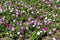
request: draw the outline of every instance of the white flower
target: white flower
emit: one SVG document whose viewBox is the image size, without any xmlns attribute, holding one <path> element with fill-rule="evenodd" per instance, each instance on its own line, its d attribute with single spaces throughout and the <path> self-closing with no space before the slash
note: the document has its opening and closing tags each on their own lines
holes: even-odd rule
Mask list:
<svg viewBox="0 0 60 40">
<path fill-rule="evenodd" d="M 32 26 L 35 27 L 35 25 Z"/>
<path fill-rule="evenodd" d="M 17 32 L 18 36 L 20 33 L 21 32 Z"/>
<path fill-rule="evenodd" d="M 47 17 L 44 18 L 47 19 Z"/>
<path fill-rule="evenodd" d="M 12 34 L 10 34 L 10 37 L 12 37 Z"/>
<path fill-rule="evenodd" d="M 32 10 L 32 15 L 34 13 Z"/>
<path fill-rule="evenodd" d="M 56 2 L 59 2 L 59 0 L 56 0 Z"/>
<path fill-rule="evenodd" d="M 13 26 L 11 30 L 14 31 L 15 29 Z"/>
<path fill-rule="evenodd" d="M 16 20 L 13 20 L 13 22 L 16 22 Z"/>
<path fill-rule="evenodd" d="M 47 32 L 50 34 L 52 34 L 52 31 Z"/>
<path fill-rule="evenodd" d="M 24 13 L 26 11 L 23 10 L 22 12 Z"/>
<path fill-rule="evenodd" d="M 40 26 L 38 26 L 37 29 L 40 29 Z"/>
<path fill-rule="evenodd" d="M 56 31 L 56 28 L 51 29 L 54 31 Z"/>
<path fill-rule="evenodd" d="M 51 21 L 53 19 L 48 19 L 48 21 Z"/>
<path fill-rule="evenodd" d="M 37 15 L 39 12 L 40 11 L 37 11 Z"/>
<path fill-rule="evenodd" d="M 39 32 L 38 30 L 37 35 L 40 35 L 40 31 Z"/>
<path fill-rule="evenodd" d="M 54 36 L 52 40 L 56 40 L 56 38 Z"/>
<path fill-rule="evenodd" d="M 41 34 L 43 31 L 40 31 Z"/>
<path fill-rule="evenodd" d="M 34 21 L 31 21 L 32 24 Z"/>
<path fill-rule="evenodd" d="M 11 7 L 10 12 L 13 12 L 14 8 L 12 8 Z"/>
<path fill-rule="evenodd" d="M 55 21 L 55 19 L 52 20 Z"/>
<path fill-rule="evenodd" d="M 8 34 L 8 32 L 5 33 Z"/>
<path fill-rule="evenodd" d="M 15 14 L 12 14 L 12 16 L 15 16 Z"/>
<path fill-rule="evenodd" d="M 34 8 L 31 7 L 28 9 L 32 10 Z"/>
<path fill-rule="evenodd" d="M 16 12 L 17 15 L 20 13 Z"/>
</svg>

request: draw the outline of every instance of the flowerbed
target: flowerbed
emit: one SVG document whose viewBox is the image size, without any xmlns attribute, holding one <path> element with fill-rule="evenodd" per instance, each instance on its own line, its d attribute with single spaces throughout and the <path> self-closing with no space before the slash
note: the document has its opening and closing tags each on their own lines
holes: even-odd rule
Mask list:
<svg viewBox="0 0 60 40">
<path fill-rule="evenodd" d="M 37 0 L 31 0 L 33 1 L 29 0 L 31 1 L 25 0 L 21 1 L 23 0 L 15 0 L 11 1 L 5 0 L 7 1 L 1 1 L 0 6 L 0 37 L 5 37 L 6 36 L 11 38 L 15 40 L 19 39 L 20 40 L 40 40 L 38 39 L 42 40 L 43 37 L 48 35 L 52 36 L 53 33 L 53 35 L 57 32 L 55 31 L 60 29 L 60 19 L 59 21 L 60 17 L 60 5 L 59 1 L 50 1 L 52 0 L 48 1 L 50 0 L 46 1 L 47 0 L 43 1 L 45 0 L 39 0 L 35 1 Z M 55 40 L 53 39 L 57 40 L 56 39 L 55 37 L 51 40 Z"/>
</svg>

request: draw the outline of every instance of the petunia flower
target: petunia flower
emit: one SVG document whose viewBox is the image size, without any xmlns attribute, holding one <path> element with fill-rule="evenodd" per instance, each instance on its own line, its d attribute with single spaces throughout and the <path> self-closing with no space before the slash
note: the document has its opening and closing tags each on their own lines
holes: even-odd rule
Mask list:
<svg viewBox="0 0 60 40">
<path fill-rule="evenodd" d="M 50 2 L 47 2 L 48 6 L 51 6 L 52 2 L 48 1 Z"/>
<path fill-rule="evenodd" d="M 32 17 L 28 17 L 28 21 L 31 21 L 32 19 Z"/>
<path fill-rule="evenodd" d="M 24 29 L 24 27 L 22 26 L 19 28 Z"/>
<path fill-rule="evenodd" d="M 44 25 L 47 25 L 47 20 L 44 20 Z"/>
<path fill-rule="evenodd" d="M 0 25 L 3 23 L 0 19 Z"/>
<path fill-rule="evenodd" d="M 43 27 L 42 30 L 44 32 L 45 32 L 50 28 L 47 27 Z"/>
<path fill-rule="evenodd" d="M 52 33 L 52 31 L 49 31 L 48 34 L 51 35 Z"/>
<path fill-rule="evenodd" d="M 0 3 L 0 12 L 2 12 L 2 5 Z"/>
<path fill-rule="evenodd" d="M 14 31 L 16 29 L 13 27 L 11 27 L 11 30 Z"/>
<path fill-rule="evenodd" d="M 49 12 L 44 12 L 45 15 L 49 14 L 47 13 Z"/>
<path fill-rule="evenodd" d="M 41 14 L 40 19 L 43 19 L 43 16 Z"/>
<path fill-rule="evenodd" d="M 26 27 L 26 31 L 27 30 L 30 28 Z"/>
<path fill-rule="evenodd" d="M 30 25 L 32 23 L 30 22 L 25 22 L 26 25 Z"/>
<path fill-rule="evenodd" d="M 53 27 L 52 31 L 56 31 L 58 29 L 54 28 Z"/>
<path fill-rule="evenodd" d="M 12 25 L 7 23 L 6 25 L 7 27 L 11 27 Z"/>
<path fill-rule="evenodd" d="M 42 4 L 46 3 L 45 2 L 45 0 L 42 0 Z"/>
<path fill-rule="evenodd" d="M 52 40 L 56 40 L 55 36 L 54 38 L 53 36 Z"/>
<path fill-rule="evenodd" d="M 17 32 L 18 36 L 20 33 L 21 32 Z"/>
<path fill-rule="evenodd" d="M 25 30 L 20 30 L 20 33 L 23 33 L 24 31 Z"/>
<path fill-rule="evenodd" d="M 39 32 L 38 30 L 37 35 L 40 35 L 40 31 Z"/>
<path fill-rule="evenodd" d="M 19 37 L 22 38 L 23 36 L 24 35 L 20 34 Z"/>
<path fill-rule="evenodd" d="M 12 25 L 7 23 L 6 26 L 12 31 L 16 30 L 14 29 L 16 28 L 12 27 Z"/>
<path fill-rule="evenodd" d="M 10 38 L 11 37 L 14 35 L 10 34 Z"/>
<path fill-rule="evenodd" d="M 39 20 L 34 20 L 34 26 L 36 26 L 38 21 Z"/>
<path fill-rule="evenodd" d="M 47 23 L 48 25 L 51 24 L 51 21 L 48 21 Z"/>
<path fill-rule="evenodd" d="M 49 28 L 47 27 L 45 27 L 46 32 Z"/>
</svg>

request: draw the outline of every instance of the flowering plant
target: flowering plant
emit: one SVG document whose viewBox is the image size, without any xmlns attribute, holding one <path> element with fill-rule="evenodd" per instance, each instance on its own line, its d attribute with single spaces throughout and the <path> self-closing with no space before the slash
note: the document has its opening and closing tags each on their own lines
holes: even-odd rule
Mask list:
<svg viewBox="0 0 60 40">
<path fill-rule="evenodd" d="M 17 1 L 15 0 L 13 1 L 1 1 L 0 6 L 0 37 L 5 37 L 6 36 L 11 38 L 15 40 L 19 39 L 20 40 L 37 40 L 42 39 L 42 37 L 46 36 L 48 33 L 48 35 L 52 35 L 54 33 L 55 35 L 56 30 L 59 29 L 60 29 L 59 25 L 60 27 L 59 23 L 60 25 L 60 19 L 59 21 L 60 17 L 60 6 L 59 1 L 55 1 L 47 0 L 49 1 L 45 0 L 37 0 L 37 3 L 36 0 L 31 0 L 33 1 L 30 0 L 30 2 L 27 0 L 23 0 L 25 1 L 21 0 L 20 1 L 18 0 Z"/>
</svg>

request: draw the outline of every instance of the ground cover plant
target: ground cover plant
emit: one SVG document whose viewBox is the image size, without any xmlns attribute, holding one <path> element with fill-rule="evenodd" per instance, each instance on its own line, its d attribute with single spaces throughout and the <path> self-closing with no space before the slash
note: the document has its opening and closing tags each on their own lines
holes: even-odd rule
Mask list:
<svg viewBox="0 0 60 40">
<path fill-rule="evenodd" d="M 52 39 L 50 40 L 56 40 L 55 33 L 58 31 L 56 30 L 60 30 L 60 1 L 58 0 L 1 0 L 0 3 L 0 38 L 9 37 L 5 40 L 45 40 L 43 39 L 45 36 L 49 36 L 48 35 L 52 37 Z M 4 40 L 6 39 L 2 39 L 0 40 Z"/>
</svg>

